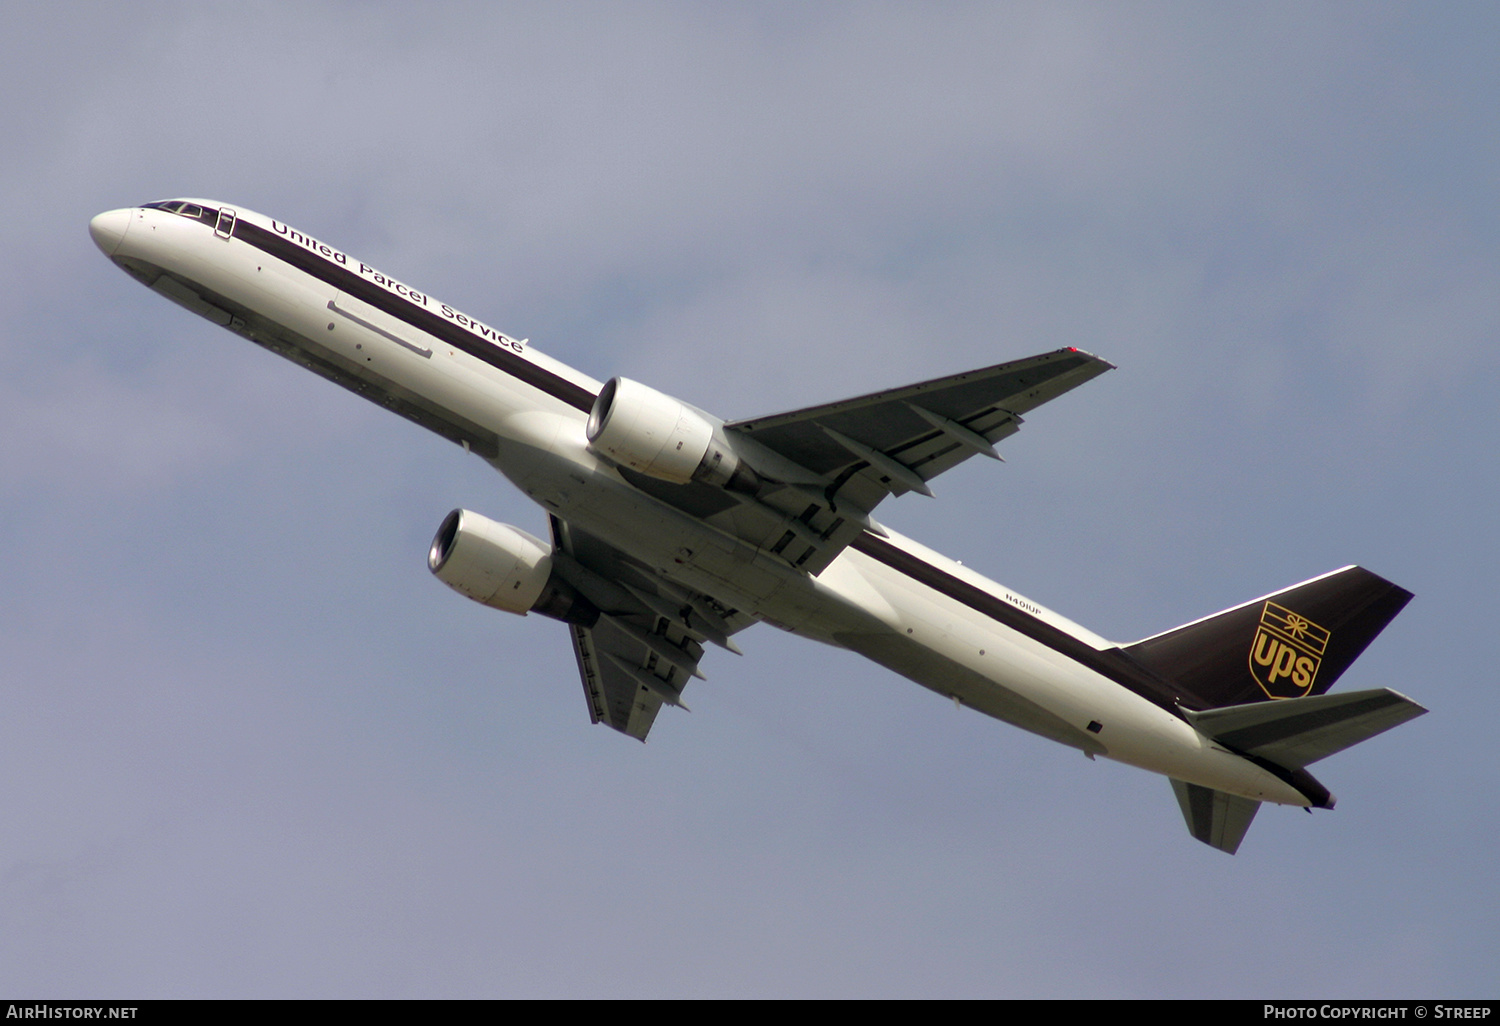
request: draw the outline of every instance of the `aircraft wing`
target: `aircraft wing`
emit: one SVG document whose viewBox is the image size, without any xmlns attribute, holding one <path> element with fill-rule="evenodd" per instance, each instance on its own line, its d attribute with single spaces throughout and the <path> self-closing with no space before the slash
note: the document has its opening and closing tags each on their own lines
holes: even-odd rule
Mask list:
<svg viewBox="0 0 1500 1026">
<path fill-rule="evenodd" d="M 915 490 L 931 494 L 925 482 L 978 453 L 998 458 L 992 444 L 1018 431 L 1022 415 L 1113 367 L 1096 356 L 1071 348 L 828 404 L 774 415 L 725 423 L 724 431 L 765 481 L 755 497 L 738 496 L 704 483 L 670 484 L 624 468 L 620 471 L 634 486 L 812 574 L 818 574 L 870 526 L 869 513 L 888 495 Z"/>
<path fill-rule="evenodd" d="M 864 529 L 859 521 L 888 495 L 915 490 L 931 495 L 926 482 L 976 454 L 999 458 L 992 445 L 1016 432 L 1027 412 L 1112 368 L 1111 364 L 1090 354 L 1071 348 L 837 402 L 725 424 L 726 433 L 747 437 L 816 476 L 830 512 L 829 521 L 836 521 L 840 504 L 854 509 L 842 532 L 835 523 L 827 540 L 843 542 L 831 552 L 829 544 L 800 563 L 815 574 Z M 818 523 L 814 512 L 808 526 Z"/>
<path fill-rule="evenodd" d="M 1113 367 L 1091 354 L 1069 348 L 1025 359 L 791 412 L 727 423 L 726 431 L 745 435 L 832 483 L 841 494 L 860 498 L 867 511 L 886 494 L 901 494 L 910 490 L 925 491 L 925 482 L 976 454 L 995 455 L 992 445 L 1017 431 L 1025 413 Z"/>
<path fill-rule="evenodd" d="M 663 704 L 687 708 L 680 698 L 689 678 L 702 675 L 698 670 L 705 640 L 739 652 L 728 636 L 755 621 L 746 615 L 727 610 L 711 598 L 663 581 L 605 542 L 554 517 L 550 519 L 556 571 L 601 611 L 598 620 L 590 626 L 568 624 L 591 718 L 644 742 Z"/>
</svg>

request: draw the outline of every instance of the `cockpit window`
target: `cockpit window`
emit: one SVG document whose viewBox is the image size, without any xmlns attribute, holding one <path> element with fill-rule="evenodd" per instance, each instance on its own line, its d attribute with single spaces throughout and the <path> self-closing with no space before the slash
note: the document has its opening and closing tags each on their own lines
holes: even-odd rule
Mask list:
<svg viewBox="0 0 1500 1026">
<path fill-rule="evenodd" d="M 143 204 L 144 209 L 158 209 L 200 221 L 211 226 L 216 225 L 219 212 L 211 208 L 205 208 L 197 204 L 178 200 L 170 200 Z"/>
</svg>

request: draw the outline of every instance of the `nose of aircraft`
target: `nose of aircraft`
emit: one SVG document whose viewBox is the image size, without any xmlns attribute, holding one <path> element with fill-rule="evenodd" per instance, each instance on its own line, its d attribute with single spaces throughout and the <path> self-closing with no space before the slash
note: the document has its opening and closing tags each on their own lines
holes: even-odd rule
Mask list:
<svg viewBox="0 0 1500 1026">
<path fill-rule="evenodd" d="M 117 252 L 130 224 L 131 214 L 130 209 L 116 209 L 99 214 L 92 219 L 89 226 L 90 233 L 96 245 L 108 256 L 112 256 Z"/>
</svg>

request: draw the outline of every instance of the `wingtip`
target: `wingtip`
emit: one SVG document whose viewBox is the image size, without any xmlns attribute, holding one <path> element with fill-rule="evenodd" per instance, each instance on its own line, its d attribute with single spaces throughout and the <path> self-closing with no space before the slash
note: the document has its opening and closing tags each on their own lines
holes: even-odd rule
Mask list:
<svg viewBox="0 0 1500 1026">
<path fill-rule="evenodd" d="M 1116 365 L 1091 352 L 1075 347 L 1070 346 L 1065 348 L 1062 352 L 1072 353 L 1087 358 L 1100 366 L 1102 370 L 1109 370 L 1118 369 Z"/>
</svg>

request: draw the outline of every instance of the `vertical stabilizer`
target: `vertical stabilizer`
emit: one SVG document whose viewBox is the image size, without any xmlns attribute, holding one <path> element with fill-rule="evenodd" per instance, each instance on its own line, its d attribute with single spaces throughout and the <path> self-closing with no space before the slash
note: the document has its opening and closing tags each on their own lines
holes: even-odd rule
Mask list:
<svg viewBox="0 0 1500 1026">
<path fill-rule="evenodd" d="M 1125 654 L 1178 687 L 1184 707 L 1198 710 L 1323 694 L 1413 596 L 1410 592 L 1362 568 L 1350 566 L 1125 647 Z"/>
<path fill-rule="evenodd" d="M 1232 855 L 1236 852 L 1260 806 L 1260 802 L 1178 780 L 1174 778 L 1171 782 L 1192 836 L 1210 846 Z"/>
</svg>

